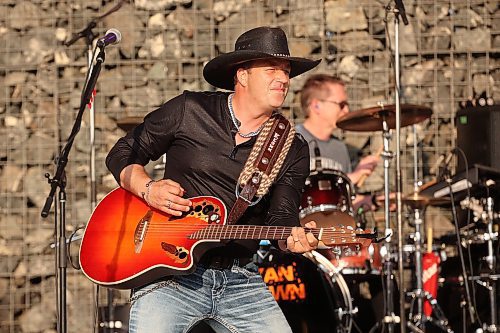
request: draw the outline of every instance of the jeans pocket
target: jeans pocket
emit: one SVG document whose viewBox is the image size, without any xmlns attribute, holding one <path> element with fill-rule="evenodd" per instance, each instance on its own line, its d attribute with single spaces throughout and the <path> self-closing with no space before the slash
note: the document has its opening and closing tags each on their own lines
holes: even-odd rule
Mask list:
<svg viewBox="0 0 500 333">
<path fill-rule="evenodd" d="M 175 287 L 178 284 L 172 279 L 167 279 L 169 280 L 155 282 L 145 286 L 135 289 L 132 290 L 131 295 L 129 301 L 131 304 L 136 301 L 140 298 L 157 290 L 165 287 L 171 285 Z"/>
</svg>

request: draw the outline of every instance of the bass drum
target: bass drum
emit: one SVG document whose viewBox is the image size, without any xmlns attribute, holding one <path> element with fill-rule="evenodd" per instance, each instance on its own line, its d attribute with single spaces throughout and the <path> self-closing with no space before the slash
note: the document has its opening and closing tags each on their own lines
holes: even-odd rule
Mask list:
<svg viewBox="0 0 500 333">
<path fill-rule="evenodd" d="M 301 255 L 286 253 L 271 248 L 266 253 L 259 264 L 259 271 L 273 296 L 274 296 L 288 321 L 294 333 L 326 332 L 351 333 L 353 308 L 349 290 L 342 276 L 329 260 L 315 251 Z"/>
</svg>

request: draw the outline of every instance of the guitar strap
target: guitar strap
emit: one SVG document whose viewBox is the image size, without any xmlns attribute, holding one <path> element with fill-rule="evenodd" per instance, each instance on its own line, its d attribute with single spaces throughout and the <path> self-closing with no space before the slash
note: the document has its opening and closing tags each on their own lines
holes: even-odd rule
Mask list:
<svg viewBox="0 0 500 333">
<path fill-rule="evenodd" d="M 292 129 L 289 121 L 282 115 L 277 113 L 273 116 L 274 120 L 271 128 L 253 164 L 254 170 L 252 174 L 242 186 L 236 201 L 231 210 L 227 222 L 229 224 L 234 224 L 243 214 L 249 206 L 257 202 L 252 202 L 256 194 L 260 194 L 261 185 L 264 188 L 263 179 L 270 175 L 283 148 Z M 286 155 L 291 145 L 287 145 L 287 150 L 282 152 Z M 249 157 L 252 158 L 253 149 Z M 278 170 L 272 173 L 276 174 Z M 241 185 L 237 184 L 238 188 Z M 267 184 L 268 188 L 271 185 Z M 282 164 L 277 167 L 281 167 Z"/>
</svg>

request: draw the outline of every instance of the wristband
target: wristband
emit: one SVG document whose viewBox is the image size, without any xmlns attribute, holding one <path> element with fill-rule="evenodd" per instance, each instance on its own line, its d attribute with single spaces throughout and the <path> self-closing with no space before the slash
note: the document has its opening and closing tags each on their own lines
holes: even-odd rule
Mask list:
<svg viewBox="0 0 500 333">
<path fill-rule="evenodd" d="M 372 205 L 376 207 L 377 210 L 378 208 L 379 210 L 380 206 L 377 201 L 376 199 L 376 195 L 374 192 L 371 196 L 371 199 Z"/>
</svg>

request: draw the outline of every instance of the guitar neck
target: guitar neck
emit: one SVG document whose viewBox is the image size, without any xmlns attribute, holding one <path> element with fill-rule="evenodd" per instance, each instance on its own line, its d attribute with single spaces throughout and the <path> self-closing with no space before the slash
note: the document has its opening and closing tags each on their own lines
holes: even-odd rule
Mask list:
<svg viewBox="0 0 500 333">
<path fill-rule="evenodd" d="M 212 225 L 192 233 L 188 237 L 188 239 L 215 239 L 219 240 L 242 239 L 247 239 L 258 240 L 262 239 L 275 240 L 283 240 L 290 236 L 292 231 L 292 227 L 276 226 L 239 225 Z M 304 228 L 306 233 L 311 232 L 318 239 L 323 229 Z M 338 231 L 339 236 L 346 232 Z"/>
</svg>

